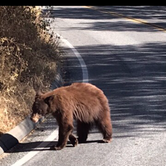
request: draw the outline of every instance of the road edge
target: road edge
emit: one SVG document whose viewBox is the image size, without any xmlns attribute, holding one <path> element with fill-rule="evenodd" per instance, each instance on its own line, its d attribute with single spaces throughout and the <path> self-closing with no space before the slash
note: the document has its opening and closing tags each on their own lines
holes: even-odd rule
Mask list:
<svg viewBox="0 0 166 166">
<path fill-rule="evenodd" d="M 56 33 L 56 34 L 58 37 L 59 38 L 60 38 L 62 43 L 65 44 L 65 47 L 69 47 L 72 51 L 78 60 L 80 64 L 82 71 L 82 82 L 87 83 L 89 82 L 88 70 L 86 65 L 81 55 L 80 54 L 69 41 L 62 37 L 60 34 Z"/>
</svg>

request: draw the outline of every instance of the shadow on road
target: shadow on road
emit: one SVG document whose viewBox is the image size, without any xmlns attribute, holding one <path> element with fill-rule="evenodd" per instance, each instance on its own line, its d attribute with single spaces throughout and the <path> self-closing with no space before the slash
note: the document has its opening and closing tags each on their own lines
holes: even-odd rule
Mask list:
<svg viewBox="0 0 166 166">
<path fill-rule="evenodd" d="M 113 125 L 114 137 L 120 138 L 127 137 L 150 136 L 156 132 L 165 131 L 166 127 L 166 70 L 165 64 L 166 64 L 166 42 L 153 42 L 151 43 L 144 43 L 141 45 L 130 45 L 118 46 L 112 45 L 98 45 L 80 46 L 76 47 L 77 51 L 81 54 L 88 68 L 90 82 L 96 85 L 103 90 L 109 99 L 110 103 Z M 80 7 L 71 7 L 67 8 L 54 7 L 50 10 L 50 18 L 73 19 L 80 19 L 84 20 L 79 23 L 87 26 L 83 26 L 71 27 L 71 29 L 81 30 L 104 31 L 124 31 L 152 32 L 156 31 L 155 29 L 145 25 L 127 21 L 107 13 L 100 13 L 99 11 Z M 148 21 L 152 21 L 158 25 L 166 27 L 165 17 L 166 13 L 165 6 L 122 6 L 104 6 L 97 9 L 106 11 L 111 11 L 121 13 L 127 16 L 131 16 L 135 18 L 148 19 Z M 73 61 L 73 57 L 67 59 Z M 71 30 L 65 28 L 62 30 Z"/>
<path fill-rule="evenodd" d="M 146 43 L 148 44 L 133 46 L 124 46 L 102 45 L 81 46 L 76 48 L 84 59 L 88 67 L 90 82 L 96 85 L 104 91 L 110 102 L 113 124 L 113 128 L 118 132 L 125 133 L 126 137 L 130 135 L 134 136 L 138 136 L 137 132 L 138 133 L 146 134 L 148 135 L 153 132 L 158 132 L 166 129 L 166 120 L 165 122 L 166 114 L 166 69 L 165 65 L 166 61 L 166 49 L 165 51 L 166 43 Z"/>
<path fill-rule="evenodd" d="M 19 143 L 17 146 L 17 147 L 12 148 L 11 150 L 7 151 L 7 153 L 13 153 L 24 152 L 39 151 L 51 151 L 50 147 L 55 146 L 57 143 L 57 141 L 43 141 L 45 142 L 40 141 L 36 141 L 36 142 L 23 143 Z M 78 143 L 80 144 L 76 146 L 79 146 L 81 144 L 86 144 L 97 143 L 101 143 L 106 144 L 101 140 L 89 140 L 87 141 L 85 142 L 87 143 Z M 68 141 L 68 142 L 65 148 L 74 148 L 72 144 Z"/>
<path fill-rule="evenodd" d="M 90 30 L 109 31 L 107 30 L 114 31 L 131 31 L 148 32 L 152 32 L 157 31 L 153 28 L 149 28 L 149 26 L 145 26 L 144 24 L 139 24 L 125 20 L 122 20 L 122 17 L 115 16 L 109 13 L 102 13 L 99 11 L 109 12 L 113 12 L 117 13 L 122 14 L 127 17 L 127 16 L 132 17 L 138 19 L 143 19 L 148 20 L 149 23 L 152 23 L 164 28 L 166 28 L 166 23 L 165 19 L 166 15 L 166 7 L 164 6 L 102 6 L 94 7 L 98 9 L 98 10 L 89 9 L 76 6 L 74 7 L 65 8 L 57 7 L 52 7 L 48 9 L 43 10 L 43 13 L 50 12 L 49 18 L 53 18 L 72 19 L 83 19 L 84 21 L 84 26 L 71 27 L 71 29 L 65 29 L 68 30 L 78 29 L 81 30 Z"/>
</svg>

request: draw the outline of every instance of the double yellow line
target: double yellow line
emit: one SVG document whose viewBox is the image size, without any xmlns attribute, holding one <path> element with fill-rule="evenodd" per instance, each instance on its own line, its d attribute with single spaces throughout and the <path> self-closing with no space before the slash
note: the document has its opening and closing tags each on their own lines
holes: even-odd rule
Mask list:
<svg viewBox="0 0 166 166">
<path fill-rule="evenodd" d="M 132 22 L 138 23 L 141 24 L 139 23 L 144 24 L 150 26 L 156 29 L 161 31 L 166 32 L 166 28 L 164 28 L 155 24 L 147 22 L 147 21 L 141 19 L 137 19 L 129 16 L 126 16 L 122 14 L 115 12 L 110 11 L 106 11 L 96 8 L 98 7 L 92 6 L 85 6 L 83 7 L 88 8 L 96 10 L 102 13 L 110 14 L 118 17 L 124 18 Z"/>
</svg>

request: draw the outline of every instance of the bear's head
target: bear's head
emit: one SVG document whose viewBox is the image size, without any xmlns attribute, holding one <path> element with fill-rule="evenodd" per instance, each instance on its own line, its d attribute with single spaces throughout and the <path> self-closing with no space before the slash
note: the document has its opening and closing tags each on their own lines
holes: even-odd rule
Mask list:
<svg viewBox="0 0 166 166">
<path fill-rule="evenodd" d="M 37 92 L 36 95 L 35 100 L 32 107 L 32 111 L 31 120 L 36 123 L 38 122 L 38 120 L 42 117 L 40 116 L 45 116 L 49 111 L 49 107 L 47 101 L 47 99 L 45 99 L 42 97 L 42 93 L 41 92 Z"/>
</svg>

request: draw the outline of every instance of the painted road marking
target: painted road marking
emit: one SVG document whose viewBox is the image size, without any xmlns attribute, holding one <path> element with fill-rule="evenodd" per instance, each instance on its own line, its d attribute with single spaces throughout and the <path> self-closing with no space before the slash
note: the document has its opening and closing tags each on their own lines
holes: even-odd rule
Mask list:
<svg viewBox="0 0 166 166">
<path fill-rule="evenodd" d="M 82 57 L 79 53 L 74 47 L 74 46 L 61 36 L 57 33 L 57 36 L 61 38 L 61 39 L 73 52 L 79 61 L 80 65 L 81 65 L 82 73 L 82 82 L 88 83 L 89 81 L 88 74 L 88 70 L 86 65 Z"/>
<path fill-rule="evenodd" d="M 17 162 L 10 166 L 21 166 L 27 162 L 41 151 L 32 151 L 30 152 L 24 156 L 24 157 L 19 160 L 17 160 Z M 54 139 L 58 137 L 58 128 L 50 134 L 40 145 L 35 148 L 42 147 L 46 147 L 49 143 L 50 142 L 54 140 Z"/>
<path fill-rule="evenodd" d="M 93 6 L 85 6 L 83 7 L 88 8 L 96 10 L 102 13 L 110 14 L 115 16 L 124 18 L 132 22 L 138 23 L 141 24 L 139 23 L 144 24 L 150 26 L 156 29 L 161 31 L 166 32 L 166 29 L 153 23 L 150 23 L 142 19 L 138 19 L 128 16 L 126 16 L 122 14 L 115 12 L 109 11 L 105 11 L 97 8 Z"/>
</svg>

